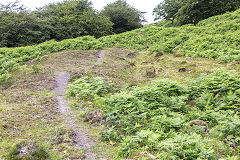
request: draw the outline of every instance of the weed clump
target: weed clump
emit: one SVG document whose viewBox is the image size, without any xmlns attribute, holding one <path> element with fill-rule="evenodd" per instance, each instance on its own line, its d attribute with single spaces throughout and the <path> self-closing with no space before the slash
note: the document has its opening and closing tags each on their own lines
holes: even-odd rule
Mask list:
<svg viewBox="0 0 240 160">
<path fill-rule="evenodd" d="M 6 160 L 33 160 L 31 159 L 38 160 L 46 160 L 50 158 L 48 152 L 42 147 L 34 143 L 33 143 L 22 142 L 14 146 L 6 157 Z"/>
<path fill-rule="evenodd" d="M 68 87 L 67 94 L 70 96 L 74 96 L 77 101 L 80 100 L 92 100 L 95 98 L 99 97 L 103 97 L 110 93 L 112 93 L 116 91 L 116 87 L 110 82 L 107 82 L 102 79 L 103 78 L 97 77 L 90 77 L 86 76 L 84 77 L 83 77 L 74 81 L 72 85 L 71 83 Z"/>
</svg>

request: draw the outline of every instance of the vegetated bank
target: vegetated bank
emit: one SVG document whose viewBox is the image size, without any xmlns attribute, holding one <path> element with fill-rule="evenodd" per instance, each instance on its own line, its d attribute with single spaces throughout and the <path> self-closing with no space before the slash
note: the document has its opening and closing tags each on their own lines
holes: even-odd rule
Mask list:
<svg viewBox="0 0 240 160">
<path fill-rule="evenodd" d="M 111 46 L 141 50 L 149 50 L 160 54 L 167 53 L 175 53 L 187 56 L 196 57 L 200 57 L 218 59 L 226 62 L 230 62 L 234 60 L 240 60 L 240 51 L 239 47 L 240 39 L 240 9 L 234 12 L 212 17 L 199 22 L 196 26 L 191 25 L 187 25 L 179 27 L 159 27 L 158 24 L 148 25 L 140 29 L 115 35 L 107 36 L 98 39 L 88 36 L 72 39 L 64 40 L 60 42 L 50 41 L 37 45 L 25 47 L 11 48 L 0 48 L 0 83 L 6 82 L 11 76 L 10 72 L 17 69 L 22 62 L 54 52 L 71 49 L 85 50 L 92 49 L 100 49 L 104 47 L 113 47 Z"/>
<path fill-rule="evenodd" d="M 235 160 L 239 159 L 240 147 L 240 140 L 239 136 L 240 132 L 239 103 L 240 78 L 237 71 L 218 70 L 208 75 L 202 76 L 184 84 L 169 80 L 157 80 L 145 86 L 127 88 L 120 91 L 116 91 L 110 82 L 107 82 L 100 78 L 85 77 L 78 79 L 71 84 L 68 89 L 68 95 L 75 98 L 76 104 L 85 101 L 87 106 L 89 102 L 94 109 L 90 109 L 89 114 L 98 113 L 104 117 L 94 117 L 91 119 L 86 115 L 90 123 L 103 120 L 106 127 L 102 132 L 102 139 L 114 145 L 119 145 L 119 156 L 137 159 L 151 158 L 154 159 L 210 159 L 215 160 L 222 159 Z M 121 34 L 103 37 L 98 40 L 106 47 L 116 46 L 123 48 L 128 48 L 140 50 L 148 50 L 160 56 L 165 53 L 169 53 L 194 57 L 201 57 L 215 59 L 226 62 L 230 62 L 234 60 L 238 63 L 240 55 L 239 45 L 240 21 L 239 17 L 240 9 L 235 12 L 209 18 L 200 22 L 195 26 L 191 25 L 187 25 L 180 27 L 162 27 L 157 24 Z"/>
<path fill-rule="evenodd" d="M 91 109 L 88 116 L 97 112 L 92 118 L 87 118 L 91 123 L 104 121 L 106 128 L 102 133 L 102 139 L 114 144 L 120 144 L 119 151 L 119 156 L 137 159 L 140 158 L 171 159 L 187 159 L 191 160 L 198 159 L 208 159 L 217 160 L 221 158 L 235 160 L 239 159 L 240 145 L 240 120 L 239 116 L 240 92 L 240 77 L 237 72 L 221 70 L 218 70 L 209 75 L 200 77 L 186 84 L 182 84 L 169 80 L 157 80 L 145 86 L 128 88 L 116 93 L 115 88 L 112 83 L 107 82 L 100 78 L 83 77 L 70 84 L 68 88 L 68 95 L 74 97 L 76 103 L 82 104 L 83 100 L 87 103 L 83 106 L 90 104 L 95 107 Z"/>
<path fill-rule="evenodd" d="M 179 27 L 166 27 L 158 26 L 158 23 L 151 25 L 146 26 L 143 28 L 135 30 L 130 32 L 126 32 L 121 34 L 103 37 L 99 39 L 103 44 L 106 47 L 114 46 L 142 50 L 149 50 L 153 52 L 172 53 L 178 53 L 186 56 L 219 59 L 223 61 L 228 62 L 235 60 L 239 60 L 240 56 L 239 44 L 240 40 L 240 9 L 234 12 L 212 17 L 205 20 L 201 21 L 195 26 L 190 24 Z"/>
<path fill-rule="evenodd" d="M 99 78 L 83 78 L 74 82 L 69 88 L 68 94 L 74 97 L 77 102 L 84 100 L 93 102 L 94 108 L 101 110 L 105 116 L 102 120 L 106 122 L 106 129 L 102 134 L 102 138 L 108 141 L 112 144 L 120 143 L 119 155 L 123 157 L 132 157 L 136 158 L 147 157 L 153 157 L 161 159 L 217 159 L 221 158 L 230 159 L 239 159 L 239 130 L 240 126 L 239 113 L 240 78 L 237 72 L 228 72 L 219 70 L 207 76 L 199 78 L 186 84 L 181 84 L 168 80 L 157 81 L 142 87 L 133 87 L 117 92 L 112 84 L 105 82 Z M 154 52 L 159 56 L 165 53 L 171 53 L 195 57 L 202 57 L 218 59 L 228 62 L 239 59 L 239 18 L 240 9 L 238 11 L 210 18 L 201 22 L 196 26 L 188 25 L 180 27 L 158 27 L 158 24 L 118 35 L 108 36 L 97 39 L 88 36 L 75 39 L 64 40 L 60 42 L 50 41 L 34 46 L 14 48 L 0 48 L 0 64 L 1 82 L 5 82 L 9 80 L 12 72 L 21 68 L 21 64 L 26 61 L 36 58 L 41 59 L 41 56 L 53 52 L 74 49 L 82 50 L 97 49 L 114 46 L 142 50 L 148 50 Z M 91 98 L 85 99 L 86 96 Z M 91 94 L 85 96 L 86 93 Z"/>
</svg>

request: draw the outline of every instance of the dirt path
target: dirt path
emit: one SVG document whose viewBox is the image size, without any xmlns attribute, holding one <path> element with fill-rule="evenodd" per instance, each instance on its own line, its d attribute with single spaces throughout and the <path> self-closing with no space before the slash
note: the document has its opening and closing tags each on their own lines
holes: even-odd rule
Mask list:
<svg viewBox="0 0 240 160">
<path fill-rule="evenodd" d="M 100 63 L 104 55 L 104 52 L 103 51 L 99 51 L 98 53 L 98 57 L 96 63 L 93 65 L 96 65 Z"/>
<path fill-rule="evenodd" d="M 85 157 L 85 159 L 89 160 L 93 160 L 96 159 L 97 155 L 91 152 L 90 149 L 95 144 L 93 140 L 91 140 L 87 134 L 88 133 L 85 133 L 84 129 L 79 126 L 78 127 L 75 121 L 74 122 L 75 116 L 73 112 L 69 106 L 68 107 L 67 102 L 65 98 L 65 93 L 69 78 L 70 78 L 70 74 L 66 72 L 59 72 L 55 78 L 57 86 L 56 87 L 54 90 L 56 92 L 56 96 L 58 103 L 58 108 L 62 115 L 63 114 L 65 116 L 65 120 L 67 124 L 74 133 L 74 142 L 75 140 L 77 146 L 81 148 L 86 150 Z M 99 53 L 98 51 L 98 56 L 97 60 L 94 65 L 96 65 L 100 63 L 102 58 L 104 55 L 104 54 L 101 50 Z M 104 160 L 104 158 L 100 158 L 103 160 Z"/>
</svg>

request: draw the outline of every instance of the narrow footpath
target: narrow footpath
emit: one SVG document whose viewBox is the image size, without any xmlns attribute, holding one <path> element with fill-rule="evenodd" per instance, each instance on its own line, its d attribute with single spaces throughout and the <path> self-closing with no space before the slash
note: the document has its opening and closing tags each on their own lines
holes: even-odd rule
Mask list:
<svg viewBox="0 0 240 160">
<path fill-rule="evenodd" d="M 55 78 L 56 84 L 57 84 L 55 89 L 53 90 L 56 92 L 56 96 L 58 103 L 58 108 L 61 114 L 63 114 L 65 118 L 65 120 L 70 129 L 73 131 L 74 135 L 74 137 L 73 137 L 75 142 L 78 147 L 85 150 L 85 159 L 88 160 L 92 160 L 96 159 L 97 155 L 91 152 L 90 149 L 91 147 L 95 145 L 94 141 L 93 140 L 89 138 L 88 134 L 84 131 L 84 129 L 77 125 L 77 123 L 73 120 L 76 119 L 74 114 L 70 107 L 68 106 L 67 101 L 65 97 L 65 93 L 68 83 L 69 77 L 70 79 L 70 74 L 66 72 L 61 72 L 57 74 Z M 103 55 L 105 54 L 101 51 L 98 52 L 98 57 L 94 65 L 93 66 L 98 64 L 101 62 Z M 102 158 L 100 159 L 104 160 L 104 158 Z"/>
</svg>

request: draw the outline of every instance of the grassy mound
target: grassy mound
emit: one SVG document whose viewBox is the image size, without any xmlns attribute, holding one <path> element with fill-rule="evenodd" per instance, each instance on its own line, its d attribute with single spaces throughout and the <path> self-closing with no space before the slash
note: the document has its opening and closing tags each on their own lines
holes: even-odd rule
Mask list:
<svg viewBox="0 0 240 160">
<path fill-rule="evenodd" d="M 12 148 L 10 152 L 8 154 L 6 158 L 8 160 L 29 160 L 33 159 L 38 160 L 46 160 L 50 158 L 47 152 L 43 147 L 39 147 L 39 146 L 33 143 L 31 144 L 26 143 L 28 142 L 21 142 Z"/>
</svg>

